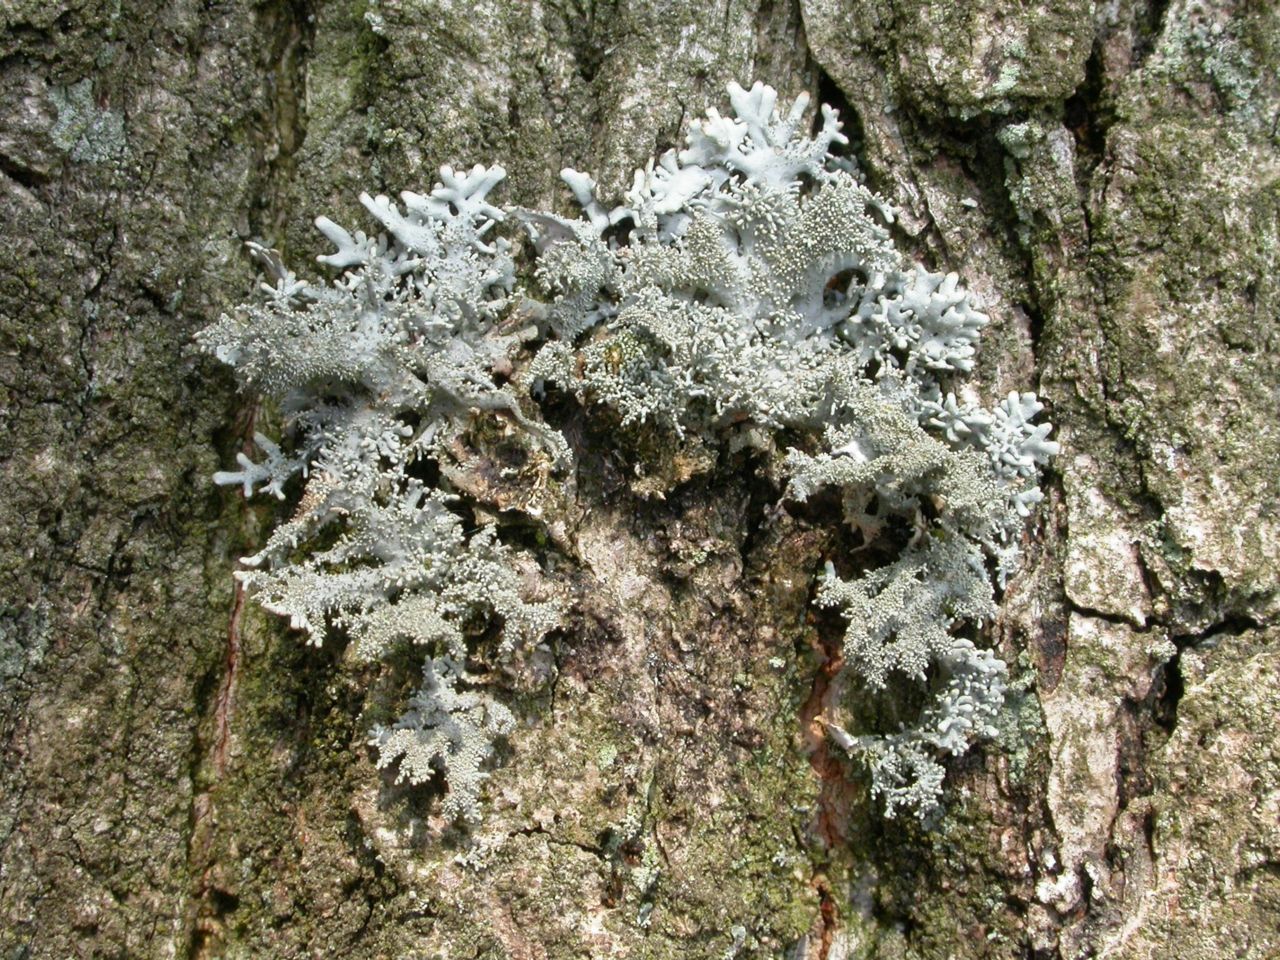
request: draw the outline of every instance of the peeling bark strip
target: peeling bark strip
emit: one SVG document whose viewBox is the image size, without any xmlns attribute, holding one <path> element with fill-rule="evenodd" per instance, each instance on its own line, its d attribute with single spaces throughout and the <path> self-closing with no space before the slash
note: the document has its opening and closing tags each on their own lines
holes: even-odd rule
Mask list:
<svg viewBox="0 0 1280 960">
<path fill-rule="evenodd" d="M 809 695 L 803 703 L 799 715 L 800 727 L 804 750 L 818 782 L 819 792 L 813 827 L 815 833 L 825 847 L 832 848 L 847 841 L 849 806 L 852 799 L 847 766 L 832 750 L 832 743 L 826 725 L 835 705 L 832 701 L 836 693 L 835 679 L 844 665 L 839 641 L 822 638 L 820 654 L 822 658 Z"/>
<path fill-rule="evenodd" d="M 838 928 L 839 916 L 830 890 L 824 878 L 816 878 L 815 882 L 820 898 L 821 932 L 817 960 L 828 960 Z"/>
<path fill-rule="evenodd" d="M 0 226 L 11 253 L 0 277 L 0 781 L 0 956 L 308 957 L 318 948 L 359 958 L 516 955 L 562 960 L 616 953 L 707 960 L 784 955 L 779 930 L 827 954 L 1011 960 L 1269 958 L 1280 954 L 1277 838 L 1277 471 L 1278 219 L 1279 11 L 1274 4 L 1153 2 L 1017 4 L 1003 0 L 585 5 L 483 0 L 475 5 L 267 3 L 147 4 L 6 4 L 0 22 Z M 302 264 L 319 251 L 301 213 L 336 209 L 375 180 L 389 191 L 423 188 L 441 163 L 500 158 L 531 208 L 565 202 L 554 168 L 596 169 L 611 192 L 726 80 L 754 75 L 794 93 L 821 83 L 848 103 L 857 165 L 902 210 L 898 227 L 918 258 L 966 272 L 994 321 L 978 376 L 988 396 L 1039 383 L 1073 464 L 1044 523 L 1045 556 L 1009 599 L 1007 660 L 1037 637 L 1050 691 L 1047 723 L 1008 729 L 1008 766 L 1026 776 L 1006 806 L 968 766 L 955 772 L 962 802 L 945 834 L 927 839 L 853 829 L 824 853 L 807 833 L 823 778 L 795 746 L 797 717 L 820 717 L 822 698 L 787 640 L 706 643 L 708 618 L 652 674 L 670 700 L 633 709 L 662 722 L 635 735 L 624 677 L 644 674 L 644 652 L 601 631 L 584 650 L 558 650 L 554 721 L 520 728 L 512 753 L 539 763 L 495 770 L 498 820 L 470 844 L 432 820 L 431 803 L 386 799 L 362 763 L 350 717 L 364 705 L 370 677 L 323 674 L 284 636 L 239 659 L 228 687 L 225 581 L 240 551 L 225 541 L 240 508 L 209 494 L 214 445 L 235 399 L 213 365 L 191 359 L 188 338 L 252 288 L 242 241 L 258 237 Z M 647 811 L 628 786 L 655 749 L 670 754 L 649 815 L 661 829 L 663 877 L 643 928 L 637 884 L 623 877 L 616 906 L 605 907 L 599 834 Z M 1094 757 L 1121 782 L 1090 806 L 1079 758 Z M 708 593 L 728 604 L 749 589 L 726 568 Z M 761 563 L 768 584 L 801 575 L 781 554 Z M 596 538 L 609 544 L 626 519 L 596 517 Z M 1121 717 L 1124 742 L 1112 749 L 1107 717 Z M 218 769 L 217 840 L 208 777 Z M 1154 668 L 1174 695 L 1146 692 Z M 988 840 L 1000 823 L 1026 844 Z M 1023 869 L 1048 882 L 1029 895 Z"/>
<path fill-rule="evenodd" d="M 241 626 L 245 610 L 246 590 L 242 580 L 235 578 L 232 602 L 228 620 L 223 668 L 214 702 L 213 717 L 214 734 L 210 758 L 213 770 L 212 777 L 215 784 L 226 772 L 226 763 L 230 745 L 236 690 L 239 678 L 241 646 Z M 260 404 L 256 399 L 238 415 L 237 433 L 243 438 L 241 452 L 247 454 L 253 451 L 253 439 L 260 412 Z"/>
<path fill-rule="evenodd" d="M 847 843 L 848 807 L 851 798 L 846 766 L 833 752 L 826 724 L 832 706 L 830 700 L 835 688 L 834 679 L 840 672 L 842 657 L 839 641 L 824 638 L 818 641 L 821 661 L 808 696 L 801 705 L 799 716 L 802 743 L 818 785 L 817 804 L 811 826 L 814 835 L 823 849 L 830 850 Z M 817 960 L 827 960 L 839 925 L 839 914 L 826 874 L 817 871 L 810 880 L 819 900 Z"/>
<path fill-rule="evenodd" d="M 191 828 L 187 857 L 194 879 L 190 900 L 187 941 L 188 956 L 195 960 L 219 956 L 224 942 L 223 916 L 235 908 L 238 898 L 228 887 L 220 846 L 227 838 L 218 836 L 218 797 L 226 778 L 241 658 L 241 627 L 245 606 L 245 589 L 237 580 L 234 589 L 221 674 L 208 722 L 212 730 L 207 749 L 197 762 L 193 775 L 201 787 L 192 800 Z"/>
<path fill-rule="evenodd" d="M 241 644 L 240 631 L 246 601 L 244 584 L 236 580 L 234 587 L 233 602 L 228 622 L 226 650 L 223 675 L 215 701 L 214 722 L 215 733 L 212 754 L 212 762 L 215 779 L 221 777 L 225 771 L 231 736 L 231 726 L 239 673 Z"/>
</svg>

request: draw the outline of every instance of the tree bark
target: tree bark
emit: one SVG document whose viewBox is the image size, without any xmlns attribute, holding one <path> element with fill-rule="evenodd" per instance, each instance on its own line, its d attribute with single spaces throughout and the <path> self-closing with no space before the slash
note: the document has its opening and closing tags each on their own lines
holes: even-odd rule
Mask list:
<svg viewBox="0 0 1280 960">
<path fill-rule="evenodd" d="M 0 957 L 971 957 L 1262 958 L 1280 954 L 1280 646 L 1280 401 L 1280 8 L 1264 2 L 928 0 L 717 0 L 696 4 L 491 0 L 56 2 L 9 0 L 0 10 L 0 219 L 9 254 L 0 276 L 0 746 Z M 503 677 L 521 721 L 487 787 L 488 818 L 469 834 L 443 821 L 431 791 L 394 789 L 375 771 L 364 746 L 370 700 L 400 680 L 304 645 L 237 591 L 231 573 L 281 513 L 210 484 L 271 411 L 234 392 L 228 372 L 191 348 L 191 334 L 249 295 L 255 280 L 243 241 L 260 238 L 302 270 L 323 247 L 312 217 L 361 222 L 357 194 L 424 188 L 440 164 L 503 163 L 506 201 L 568 210 L 560 168 L 591 170 L 610 194 L 736 81 L 759 80 L 839 106 L 862 175 L 899 208 L 898 244 L 934 269 L 958 270 L 991 314 L 976 379 L 986 398 L 1033 387 L 1049 402 L 1063 451 L 1045 480 L 1048 495 L 990 634 L 1015 679 L 999 739 L 949 766 L 944 821 L 932 832 L 881 818 L 821 727 L 839 624 L 811 614 L 812 581 L 829 545 L 821 518 L 775 512 L 775 488 L 705 463 L 665 502 L 637 495 L 633 463 L 586 458 L 575 499 L 549 503 L 570 522 L 581 571 L 546 685 Z"/>
</svg>

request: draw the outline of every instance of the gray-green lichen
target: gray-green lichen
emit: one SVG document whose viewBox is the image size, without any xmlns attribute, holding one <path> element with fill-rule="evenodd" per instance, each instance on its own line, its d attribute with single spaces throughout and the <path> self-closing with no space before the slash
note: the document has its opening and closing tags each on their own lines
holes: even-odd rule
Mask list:
<svg viewBox="0 0 1280 960">
<path fill-rule="evenodd" d="M 118 112 L 99 106 L 94 99 L 92 79 L 86 78 L 69 87 L 52 89 L 50 96 L 57 112 L 57 119 L 50 131 L 50 136 L 56 145 L 67 152 L 73 161 L 91 163 L 107 163 L 123 159 L 128 149 L 123 118 Z"/>
</svg>

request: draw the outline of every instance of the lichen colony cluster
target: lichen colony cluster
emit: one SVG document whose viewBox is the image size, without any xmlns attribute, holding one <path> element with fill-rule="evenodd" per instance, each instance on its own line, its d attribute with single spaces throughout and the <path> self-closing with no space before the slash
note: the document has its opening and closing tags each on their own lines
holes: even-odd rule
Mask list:
<svg viewBox="0 0 1280 960">
<path fill-rule="evenodd" d="M 970 371 L 985 316 L 956 279 L 904 263 L 889 237 L 893 213 L 832 150 L 845 142 L 835 111 L 827 107 L 810 133 L 803 95 L 783 114 L 770 87 L 730 87 L 731 114 L 711 112 L 688 133 L 687 144 L 640 169 L 621 206 L 607 206 L 588 175 L 563 171 L 582 214 L 577 218 L 495 206 L 488 196 L 505 175 L 501 168 L 445 169 L 431 194 L 360 198 L 381 232 L 351 232 L 322 217 L 316 223 L 337 251 L 320 258 L 336 278 L 320 285 L 298 280 L 269 250 L 254 248 L 273 274 L 266 298 L 223 317 L 199 335 L 201 344 L 235 369 L 243 384 L 277 400 L 287 427 L 287 444 L 258 435 L 262 457 L 214 479 L 281 496 L 294 476 L 303 480 L 300 504 L 239 575 L 257 600 L 319 644 L 330 631 L 345 631 L 357 657 L 376 661 L 409 644 L 425 652 L 424 681 L 401 720 L 370 735 L 380 761 L 411 783 L 444 774 L 448 814 L 475 820 L 492 741 L 517 722 L 510 710 L 468 677 L 468 655 L 482 633 L 499 659 L 534 647 L 564 619 L 555 602 L 531 600 L 520 568 L 531 561 L 503 543 L 497 526 L 474 523 L 445 477 L 427 467 L 482 417 L 502 417 L 524 432 L 552 471 L 573 474 L 576 452 L 543 418 L 538 401 L 552 389 L 624 428 L 778 453 L 784 504 L 833 493 L 849 536 L 867 559 L 834 556 L 819 578 L 814 601 L 844 617 L 843 662 L 851 690 L 878 691 L 893 683 L 917 684 L 926 701 L 913 723 L 889 734 L 857 735 L 831 724 L 833 739 L 864 763 L 884 812 L 930 816 L 940 803 L 944 756 L 962 753 L 991 731 L 1005 694 L 1005 663 L 959 632 L 994 615 L 994 582 L 1012 571 L 1026 515 L 1039 498 L 1036 471 L 1056 450 L 1033 393 L 1014 393 L 990 408 L 956 397 L 956 381 Z M 520 288 L 512 244 L 522 228 L 530 238 L 534 281 Z"/>
</svg>

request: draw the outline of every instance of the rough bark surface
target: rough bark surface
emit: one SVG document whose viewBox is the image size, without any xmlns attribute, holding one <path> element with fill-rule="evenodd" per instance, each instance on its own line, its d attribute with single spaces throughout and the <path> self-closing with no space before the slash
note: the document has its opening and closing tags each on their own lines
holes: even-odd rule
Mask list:
<svg viewBox="0 0 1280 960">
<path fill-rule="evenodd" d="M 1261 958 L 1280 954 L 1280 519 L 1280 8 L 1267 2 L 919 0 L 710 0 L 706 3 L 393 0 L 161 3 L 7 0 L 0 20 L 0 219 L 8 250 L 0 286 L 0 957 L 972 957 Z M 393 681 L 301 643 L 235 591 L 230 573 L 276 516 L 208 482 L 269 413 L 233 393 L 228 374 L 190 348 L 191 334 L 250 292 L 254 275 L 242 242 L 263 238 L 300 266 L 322 247 L 308 224 L 319 211 L 356 223 L 358 193 L 422 188 L 440 163 L 503 162 L 510 202 L 566 205 L 559 168 L 594 170 L 614 189 L 736 80 L 759 79 L 839 105 L 867 180 L 901 207 L 898 241 L 931 266 L 960 271 L 992 314 L 979 372 L 987 396 L 1033 386 L 1050 402 L 1063 446 L 1021 575 L 1009 587 L 993 637 L 1017 680 L 1000 740 L 951 767 L 942 828 L 928 833 L 877 816 L 854 769 L 829 749 L 820 723 L 838 625 L 810 613 L 811 583 L 825 553 L 823 518 L 772 512 L 777 492 L 727 465 L 668 464 L 692 477 L 662 501 L 637 496 L 633 464 L 584 459 L 576 499 L 557 503 L 579 573 L 551 684 L 515 691 L 521 723 L 488 786 L 489 818 L 469 836 L 442 821 L 430 792 L 394 790 L 375 772 L 364 747 L 369 691 Z"/>
</svg>

